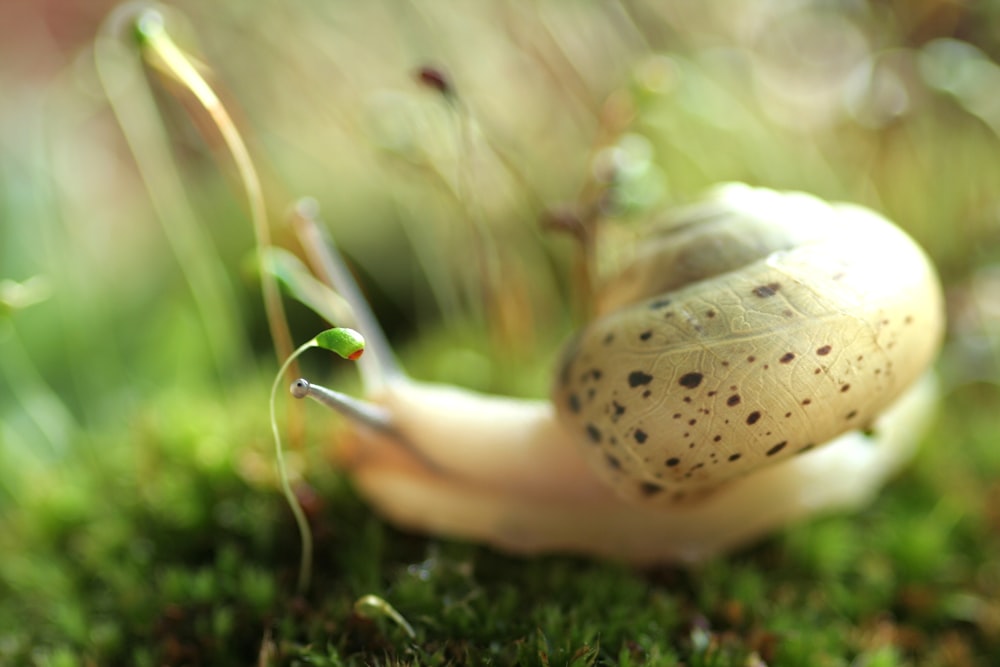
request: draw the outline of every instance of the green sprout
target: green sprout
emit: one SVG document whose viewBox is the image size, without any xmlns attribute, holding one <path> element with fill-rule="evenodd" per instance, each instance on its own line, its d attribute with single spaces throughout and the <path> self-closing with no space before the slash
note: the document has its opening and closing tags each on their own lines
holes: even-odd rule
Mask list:
<svg viewBox="0 0 1000 667">
<path fill-rule="evenodd" d="M 275 445 L 275 455 L 283 492 L 294 516 L 300 536 L 301 544 L 300 567 L 297 588 L 300 595 L 307 590 L 311 576 L 313 543 L 311 531 L 303 510 L 291 488 L 284 458 L 279 429 L 277 423 L 275 406 L 278 388 L 285 373 L 295 360 L 308 349 L 316 347 L 332 351 L 345 359 L 356 360 L 364 353 L 365 342 L 361 334 L 351 329 L 336 327 L 322 332 L 296 349 L 284 362 L 274 378 L 270 395 L 270 419 Z"/>
<path fill-rule="evenodd" d="M 411 640 L 416 638 L 416 633 L 412 627 L 408 622 L 389 602 L 378 596 L 369 594 L 362 597 L 355 601 L 353 608 L 355 614 L 363 618 L 371 618 L 371 612 L 386 616 L 394 622 L 404 630 Z"/>
</svg>

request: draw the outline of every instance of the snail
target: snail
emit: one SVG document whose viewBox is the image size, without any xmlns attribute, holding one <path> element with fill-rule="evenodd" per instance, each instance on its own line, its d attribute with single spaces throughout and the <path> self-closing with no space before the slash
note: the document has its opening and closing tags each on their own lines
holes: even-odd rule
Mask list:
<svg viewBox="0 0 1000 667">
<path fill-rule="evenodd" d="M 493 396 L 411 380 L 397 367 L 374 318 L 335 251 L 324 256 L 316 230 L 309 244 L 334 287 L 348 302 L 371 351 L 361 360 L 366 399 L 353 399 L 301 379 L 292 386 L 296 397 L 312 397 L 348 416 L 336 457 L 362 494 L 383 517 L 406 529 L 487 543 L 505 551 L 524 554 L 554 552 L 583 554 L 639 564 L 698 561 L 734 548 L 811 513 L 861 506 L 911 456 L 936 395 L 930 369 L 943 335 L 942 293 L 933 267 L 916 243 L 884 217 L 857 205 L 827 203 L 809 195 L 728 184 L 676 215 L 642 241 L 631 264 L 598 291 L 594 317 L 567 344 L 556 367 L 550 403 Z"/>
</svg>

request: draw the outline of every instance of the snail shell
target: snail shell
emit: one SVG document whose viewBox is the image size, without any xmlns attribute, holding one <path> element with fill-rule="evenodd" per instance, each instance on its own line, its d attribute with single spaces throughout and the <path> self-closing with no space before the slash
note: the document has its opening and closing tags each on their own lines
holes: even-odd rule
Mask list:
<svg viewBox="0 0 1000 667">
<path fill-rule="evenodd" d="M 875 213 L 857 206 L 828 204 L 806 194 L 777 192 L 735 184 L 721 188 L 710 201 L 683 214 L 649 240 L 631 265 L 599 295 L 599 316 L 580 333 L 566 351 L 552 395 L 561 422 L 578 437 L 584 458 L 624 497 L 643 502 L 675 501 L 706 492 L 735 478 L 824 444 L 843 432 L 870 428 L 875 418 L 924 373 L 936 354 L 943 328 L 941 291 L 924 252 L 903 232 Z"/>
</svg>

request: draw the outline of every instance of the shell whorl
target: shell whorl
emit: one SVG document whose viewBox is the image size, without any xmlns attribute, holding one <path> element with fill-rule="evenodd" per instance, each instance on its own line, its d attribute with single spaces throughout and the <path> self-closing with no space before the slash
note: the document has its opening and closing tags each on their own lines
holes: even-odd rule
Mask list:
<svg viewBox="0 0 1000 667">
<path fill-rule="evenodd" d="M 552 396 L 561 422 L 578 437 L 585 459 L 624 496 L 650 502 L 678 500 L 819 446 L 846 431 L 866 429 L 931 363 L 942 338 L 943 322 L 940 287 L 926 256 L 908 236 L 879 215 L 859 206 L 827 204 L 810 196 L 732 185 L 723 187 L 706 203 L 690 210 L 645 245 L 632 264 L 598 296 L 598 317 L 584 328 L 565 351 Z"/>
</svg>

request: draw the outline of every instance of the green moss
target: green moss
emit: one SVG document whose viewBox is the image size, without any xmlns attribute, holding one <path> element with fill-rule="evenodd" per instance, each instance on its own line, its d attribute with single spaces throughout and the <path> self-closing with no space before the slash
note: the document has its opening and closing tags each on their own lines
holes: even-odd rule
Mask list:
<svg viewBox="0 0 1000 667">
<path fill-rule="evenodd" d="M 870 508 L 857 515 L 824 518 L 793 528 L 741 553 L 688 570 L 664 567 L 645 571 L 572 557 L 510 558 L 479 546 L 402 534 L 377 520 L 336 473 L 314 460 L 308 482 L 322 502 L 309 510 L 317 536 L 317 575 L 309 597 L 293 596 L 298 540 L 274 480 L 254 467 L 268 448 L 259 416 L 216 425 L 211 401 L 165 396 L 153 414 L 140 415 L 141 447 L 123 434 L 105 445 L 105 456 L 54 469 L 3 515 L 0 562 L 0 659 L 7 664 L 251 664 L 262 654 L 273 665 L 447 664 L 630 665 L 842 665 L 993 664 L 1000 659 L 1000 549 L 994 510 L 976 493 L 941 494 L 950 480 L 989 479 L 982 468 L 994 459 L 991 448 L 972 449 L 967 458 L 939 466 L 940 448 L 928 447 L 917 463 Z M 987 396 L 972 402 L 966 392 L 951 398 L 930 442 L 990 427 Z M 353 602 L 369 593 L 389 601 L 417 630 L 413 640 L 386 616 L 357 614 Z"/>
</svg>

